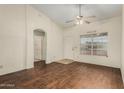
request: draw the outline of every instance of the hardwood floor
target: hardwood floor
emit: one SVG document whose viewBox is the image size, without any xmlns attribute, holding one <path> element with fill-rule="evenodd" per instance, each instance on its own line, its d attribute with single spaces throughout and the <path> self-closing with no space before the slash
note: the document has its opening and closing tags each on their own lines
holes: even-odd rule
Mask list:
<svg viewBox="0 0 124 93">
<path fill-rule="evenodd" d="M 39 69 L 44 67 L 45 66 L 46 66 L 45 60 L 41 60 L 39 61 L 35 61 L 34 64 L 34 68 L 39 68 Z"/>
<path fill-rule="evenodd" d="M 68 88 L 70 89 L 75 88 L 73 89 L 82 88 L 80 89 L 89 88 L 124 88 L 123 85 L 120 71 L 119 69 L 107 67 L 94 65 L 77 62 L 74 62 L 70 64 L 67 64 L 67 65 L 54 62 L 52 63 L 47 65 L 40 69 L 38 68 L 34 68 L 17 72 L 11 74 L 0 76 L 0 88 L 35 88 L 48 89 L 55 88 L 59 89 L 61 88 L 63 89 Z"/>
</svg>

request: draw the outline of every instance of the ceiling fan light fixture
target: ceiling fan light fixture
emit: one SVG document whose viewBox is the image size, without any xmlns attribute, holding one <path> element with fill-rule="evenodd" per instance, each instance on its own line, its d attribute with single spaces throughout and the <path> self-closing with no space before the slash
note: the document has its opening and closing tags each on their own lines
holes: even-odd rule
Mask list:
<svg viewBox="0 0 124 93">
<path fill-rule="evenodd" d="M 76 16 L 77 19 L 80 19 L 80 16 Z"/>
<path fill-rule="evenodd" d="M 83 20 L 77 20 L 76 23 L 78 25 L 80 25 L 84 23 Z"/>
<path fill-rule="evenodd" d="M 83 20 L 80 20 L 79 23 L 82 24 L 83 24 Z"/>
<path fill-rule="evenodd" d="M 75 23 L 78 25 L 81 23 L 79 21 Z"/>
<path fill-rule="evenodd" d="M 94 18 L 96 16 L 89 16 L 83 15 L 85 14 L 85 10 L 83 14 L 82 16 L 81 10 L 82 12 L 81 8 L 81 4 L 79 4 L 79 13 L 77 17 L 76 15 L 76 18 L 72 20 L 66 21 L 66 23 L 74 22 L 72 23 L 77 25 L 86 24 L 90 24 L 91 22 L 87 20 L 90 18 Z"/>
</svg>

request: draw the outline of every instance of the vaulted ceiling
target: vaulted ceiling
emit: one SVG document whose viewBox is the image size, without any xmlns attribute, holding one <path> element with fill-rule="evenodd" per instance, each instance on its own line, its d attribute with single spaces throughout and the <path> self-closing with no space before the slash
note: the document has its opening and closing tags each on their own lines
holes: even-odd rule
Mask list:
<svg viewBox="0 0 124 93">
<path fill-rule="evenodd" d="M 34 5 L 31 5 L 40 11 L 44 13 L 48 16 L 55 22 L 63 27 L 69 27 L 73 25 L 72 23 L 65 23 L 65 22 L 74 18 L 78 15 L 79 15 L 79 8 L 77 4 L 38 4 Z M 95 18 L 91 19 L 89 20 L 93 22 L 95 21 L 98 21 L 111 18 L 112 17 L 120 16 L 122 11 L 122 5 L 116 4 L 86 4 L 82 5 L 82 15 L 85 16 L 96 16 Z"/>
</svg>

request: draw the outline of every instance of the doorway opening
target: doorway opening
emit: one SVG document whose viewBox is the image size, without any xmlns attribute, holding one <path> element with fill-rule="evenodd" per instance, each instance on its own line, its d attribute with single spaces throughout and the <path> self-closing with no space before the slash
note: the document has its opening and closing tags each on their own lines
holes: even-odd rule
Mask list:
<svg viewBox="0 0 124 93">
<path fill-rule="evenodd" d="M 34 67 L 37 67 L 35 68 L 40 67 L 46 66 L 45 65 L 46 57 L 46 34 L 43 30 L 39 29 L 35 29 L 34 32 Z"/>
</svg>

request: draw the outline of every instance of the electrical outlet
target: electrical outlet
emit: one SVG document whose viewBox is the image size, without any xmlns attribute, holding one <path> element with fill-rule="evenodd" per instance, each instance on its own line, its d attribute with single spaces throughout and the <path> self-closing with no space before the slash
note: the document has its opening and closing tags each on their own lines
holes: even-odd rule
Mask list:
<svg viewBox="0 0 124 93">
<path fill-rule="evenodd" d="M 0 65 L 0 69 L 4 68 L 3 67 L 3 65 Z"/>
</svg>

